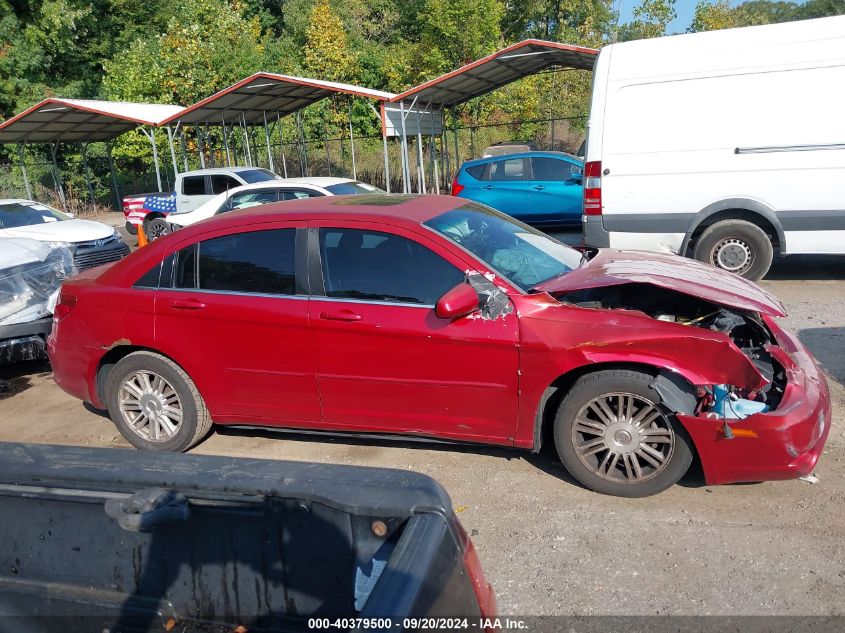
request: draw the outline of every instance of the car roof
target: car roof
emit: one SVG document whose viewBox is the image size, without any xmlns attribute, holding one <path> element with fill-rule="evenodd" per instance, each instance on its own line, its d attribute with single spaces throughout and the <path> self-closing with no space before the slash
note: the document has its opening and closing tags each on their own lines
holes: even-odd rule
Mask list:
<svg viewBox="0 0 845 633">
<path fill-rule="evenodd" d="M 317 197 L 273 203 L 232 211 L 180 230 L 179 235 L 187 235 L 189 231 L 204 232 L 214 223 L 214 228 L 234 227 L 249 224 L 259 224 L 282 220 L 314 220 L 343 217 L 376 221 L 391 220 L 393 224 L 416 226 L 440 214 L 465 205 L 471 202 L 463 198 L 441 195 L 391 194 L 375 193 L 367 194 Z"/>
<path fill-rule="evenodd" d="M 247 171 L 253 171 L 257 170 L 264 171 L 270 171 L 260 167 L 238 166 L 234 166 L 232 167 L 225 167 L 205 168 L 183 172 L 179 175 L 187 176 L 192 175 L 202 175 L 226 173 L 237 173 Z"/>
<path fill-rule="evenodd" d="M 544 157 L 561 158 L 570 162 L 583 163 L 581 159 L 569 153 L 557 151 L 528 151 L 494 156 L 470 160 L 463 163 L 462 167 L 469 165 L 482 164 L 494 161 L 506 159 L 519 158 Z"/>
<path fill-rule="evenodd" d="M 339 184 L 357 181 L 349 178 L 335 177 L 296 177 L 294 178 L 286 178 L 282 180 L 287 183 L 312 185 L 320 187 L 324 187 Z"/>
</svg>

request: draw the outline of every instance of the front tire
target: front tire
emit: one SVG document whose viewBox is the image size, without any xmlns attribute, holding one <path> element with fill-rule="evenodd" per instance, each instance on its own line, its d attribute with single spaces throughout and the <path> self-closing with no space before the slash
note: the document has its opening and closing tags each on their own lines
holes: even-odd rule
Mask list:
<svg viewBox="0 0 845 633">
<path fill-rule="evenodd" d="M 654 377 L 643 372 L 628 370 L 603 370 L 583 376 L 577 380 L 561 402 L 555 419 L 554 434 L 557 451 L 567 471 L 585 487 L 604 494 L 626 497 L 643 497 L 656 494 L 675 484 L 689 469 L 693 454 L 691 441 L 683 428 L 662 404 L 659 395 L 650 385 Z"/>
<path fill-rule="evenodd" d="M 211 427 L 212 421 L 203 400 L 191 378 L 176 363 L 157 353 L 139 350 L 124 357 L 110 370 L 105 387 L 105 398 L 111 419 L 125 439 L 136 448 L 170 452 L 182 452 L 188 450 L 207 435 Z"/>
<path fill-rule="evenodd" d="M 761 279 L 768 272 L 773 260 L 774 250 L 769 236 L 757 225 L 743 220 L 725 220 L 708 227 L 697 240 L 694 249 L 694 258 L 754 281 Z"/>
</svg>

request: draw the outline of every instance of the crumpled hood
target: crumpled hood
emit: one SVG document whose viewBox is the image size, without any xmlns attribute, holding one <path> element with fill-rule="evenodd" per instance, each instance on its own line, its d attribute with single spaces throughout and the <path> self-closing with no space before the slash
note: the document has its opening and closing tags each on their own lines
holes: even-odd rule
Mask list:
<svg viewBox="0 0 845 633">
<path fill-rule="evenodd" d="M 23 237 L 43 241 L 53 241 L 73 243 L 107 238 L 113 235 L 115 229 L 100 222 L 78 219 L 67 220 L 10 228 L 0 229 L 0 237 Z"/>
<path fill-rule="evenodd" d="M 612 249 L 601 249 L 596 256 L 582 267 L 538 286 L 538 290 L 556 294 L 591 288 L 611 286 L 629 283 L 645 283 L 673 290 L 727 307 L 779 317 L 786 316 L 784 306 L 777 298 L 756 284 L 739 276 L 703 263 L 675 255 L 636 251 L 623 251 Z"/>
</svg>

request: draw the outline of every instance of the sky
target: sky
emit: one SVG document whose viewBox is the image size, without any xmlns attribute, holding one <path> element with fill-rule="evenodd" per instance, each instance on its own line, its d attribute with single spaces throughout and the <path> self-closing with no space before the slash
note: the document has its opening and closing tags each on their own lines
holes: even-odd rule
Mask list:
<svg viewBox="0 0 845 633">
<path fill-rule="evenodd" d="M 697 0 L 676 0 L 675 7 L 677 15 L 676 19 L 668 25 L 667 32 L 671 34 L 685 32 L 692 21 Z M 616 0 L 616 6 L 620 11 L 620 23 L 624 23 L 629 22 L 632 18 L 632 12 L 635 7 L 640 4 L 640 0 Z M 736 0 L 732 0 L 731 4 L 735 6 L 739 2 Z"/>
</svg>

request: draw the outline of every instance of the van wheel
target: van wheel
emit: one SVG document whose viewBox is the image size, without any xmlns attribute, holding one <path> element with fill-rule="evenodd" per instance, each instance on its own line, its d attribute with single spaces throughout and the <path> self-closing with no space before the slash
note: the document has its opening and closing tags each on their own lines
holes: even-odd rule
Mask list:
<svg viewBox="0 0 845 633">
<path fill-rule="evenodd" d="M 658 493 L 675 484 L 688 470 L 692 460 L 691 441 L 682 427 L 662 404 L 659 394 L 650 387 L 653 377 L 643 372 L 628 370 L 603 370 L 579 378 L 561 402 L 555 419 L 554 434 L 557 451 L 567 471 L 583 485 L 599 493 L 627 497 L 644 497 Z"/>
<path fill-rule="evenodd" d="M 172 452 L 182 452 L 192 447 L 207 435 L 211 427 L 212 421 L 204 402 L 192 380 L 176 363 L 161 355 L 146 350 L 129 354 L 118 362 L 109 372 L 105 388 L 106 403 L 112 420 L 125 439 L 136 448 Z"/>
<path fill-rule="evenodd" d="M 768 271 L 771 265 L 774 253 L 771 241 L 767 234 L 757 225 L 743 220 L 725 220 L 708 227 L 697 240 L 694 249 L 694 258 L 754 281 L 761 279 Z"/>
</svg>

